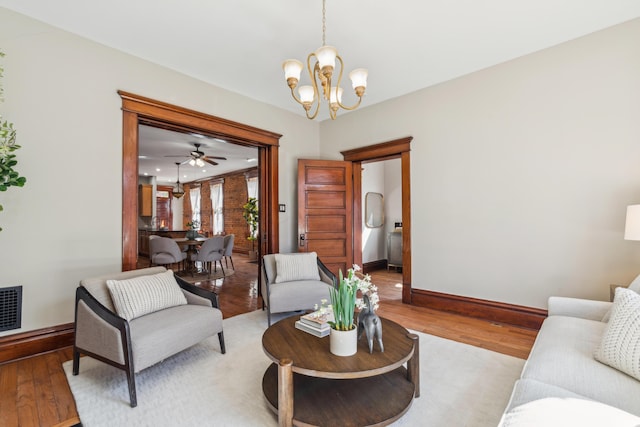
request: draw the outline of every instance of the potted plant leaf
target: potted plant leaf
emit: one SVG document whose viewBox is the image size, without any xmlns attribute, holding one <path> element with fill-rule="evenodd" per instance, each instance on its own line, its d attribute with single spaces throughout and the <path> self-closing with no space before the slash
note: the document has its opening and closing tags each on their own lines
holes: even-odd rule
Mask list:
<svg viewBox="0 0 640 427">
<path fill-rule="evenodd" d="M 12 123 L 2 119 L 0 115 L 0 192 L 7 191 L 8 188 L 14 186 L 19 187 L 23 187 L 26 182 L 26 178 L 21 176 L 14 168 L 17 164 L 16 155 L 13 153 L 21 147 L 16 142 L 16 131 Z M 3 101 L 2 93 L 2 87 L 0 84 L 0 101 Z M 3 68 L 0 66 L 0 79 L 3 75 Z M 0 57 L 4 57 L 4 53 L 0 50 Z M 0 212 L 4 209 L 0 203 Z M 0 231 L 2 231 L 1 226 Z"/>
<path fill-rule="evenodd" d="M 255 243 L 258 238 L 258 218 L 259 213 L 258 206 L 258 202 L 257 198 L 250 197 L 245 205 L 243 205 L 243 217 L 249 226 L 249 235 L 247 238 L 247 240 L 251 241 L 251 249 L 248 254 L 250 262 L 257 260 L 257 251 L 255 248 Z"/>
</svg>

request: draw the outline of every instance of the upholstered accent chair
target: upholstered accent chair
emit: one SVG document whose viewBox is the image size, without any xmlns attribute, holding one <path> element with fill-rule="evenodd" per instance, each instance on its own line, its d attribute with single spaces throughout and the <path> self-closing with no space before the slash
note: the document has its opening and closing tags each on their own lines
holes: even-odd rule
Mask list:
<svg viewBox="0 0 640 427">
<path fill-rule="evenodd" d="M 155 267 L 83 279 L 76 291 L 75 316 L 75 339 L 73 351 L 73 375 L 79 375 L 80 354 L 84 354 L 125 371 L 127 377 L 131 408 L 137 405 L 135 374 L 217 333 L 221 352 L 225 353 L 222 316 L 219 306 L 217 294 L 197 287 L 186 282 L 163 267 Z"/>
<path fill-rule="evenodd" d="M 320 305 L 323 299 L 330 301 L 330 288 L 337 286 L 336 278 L 321 261 L 315 252 L 309 253 L 279 254 L 263 255 L 261 278 L 261 292 L 263 303 L 263 311 L 266 307 L 268 318 L 268 325 L 271 326 L 271 314 L 278 313 L 305 310 L 312 310 L 316 304 Z"/>
<path fill-rule="evenodd" d="M 202 245 L 196 254 L 192 254 L 191 259 L 192 262 L 201 262 L 204 269 L 208 271 L 208 277 L 210 277 L 213 263 L 213 268 L 216 268 L 217 263 L 220 263 L 223 275 L 225 274 L 222 262 L 224 254 L 224 236 L 215 236 L 206 240 Z"/>
<path fill-rule="evenodd" d="M 173 239 L 166 237 L 156 237 L 149 240 L 149 254 L 150 266 L 154 265 L 163 266 L 170 266 L 174 264 L 183 265 L 187 257 L 187 253 L 182 251 L 177 243 Z"/>
</svg>

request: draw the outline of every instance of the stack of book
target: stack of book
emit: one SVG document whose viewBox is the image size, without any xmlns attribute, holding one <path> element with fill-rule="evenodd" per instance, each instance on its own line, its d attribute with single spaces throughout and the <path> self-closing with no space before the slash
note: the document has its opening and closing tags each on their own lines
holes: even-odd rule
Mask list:
<svg viewBox="0 0 640 427">
<path fill-rule="evenodd" d="M 330 310 L 323 312 L 318 311 L 301 316 L 299 320 L 295 322 L 295 327 L 298 329 L 318 337 L 324 337 L 330 334 L 330 326 L 328 322 L 333 321 L 333 312 Z"/>
</svg>

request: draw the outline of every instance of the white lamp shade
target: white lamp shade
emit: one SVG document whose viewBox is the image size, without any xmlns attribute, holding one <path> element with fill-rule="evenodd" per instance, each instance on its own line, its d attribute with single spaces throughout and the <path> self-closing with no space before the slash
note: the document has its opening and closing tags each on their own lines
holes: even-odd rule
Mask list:
<svg viewBox="0 0 640 427">
<path fill-rule="evenodd" d="M 289 59 L 284 61 L 282 66 L 285 74 L 285 79 L 288 79 L 292 77 L 299 81 L 300 76 L 303 66 L 302 62 L 294 59 Z"/>
<path fill-rule="evenodd" d="M 312 103 L 314 99 L 314 88 L 309 85 L 299 86 L 298 90 L 300 101 L 304 103 Z"/>
<path fill-rule="evenodd" d="M 333 104 L 337 102 L 342 102 L 342 97 L 343 89 L 339 87 L 332 87 L 330 93 L 330 103 Z"/>
<path fill-rule="evenodd" d="M 361 68 L 353 70 L 349 74 L 349 78 L 351 79 L 353 88 L 362 87 L 366 88 L 367 84 L 368 70 L 366 69 Z"/>
<path fill-rule="evenodd" d="M 337 49 L 332 46 L 322 46 L 316 50 L 315 54 L 319 64 L 321 70 L 324 66 L 330 66 L 335 69 L 335 62 L 337 54 Z"/>
<path fill-rule="evenodd" d="M 640 205 L 631 205 L 627 207 L 627 210 L 624 240 L 640 240 Z"/>
</svg>

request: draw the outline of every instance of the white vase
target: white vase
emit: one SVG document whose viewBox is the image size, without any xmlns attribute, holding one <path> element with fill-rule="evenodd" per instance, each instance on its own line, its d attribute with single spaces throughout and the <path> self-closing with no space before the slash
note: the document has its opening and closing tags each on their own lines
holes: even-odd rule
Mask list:
<svg viewBox="0 0 640 427">
<path fill-rule="evenodd" d="M 347 331 L 342 331 L 331 329 L 330 332 L 330 352 L 335 355 L 340 356 L 349 356 L 354 355 L 357 351 L 357 327 Z"/>
</svg>

